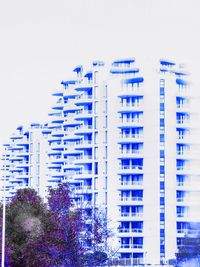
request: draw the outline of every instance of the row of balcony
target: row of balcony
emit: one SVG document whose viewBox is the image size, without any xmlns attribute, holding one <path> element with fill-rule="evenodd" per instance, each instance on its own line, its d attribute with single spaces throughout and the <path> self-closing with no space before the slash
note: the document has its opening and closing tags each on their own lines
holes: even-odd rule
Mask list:
<svg viewBox="0 0 200 267">
<path fill-rule="evenodd" d="M 121 212 L 120 216 L 121 214 L 121 217 L 138 217 L 136 218 L 140 217 L 139 218 L 143 217 L 143 213 L 141 212 Z"/>
<path fill-rule="evenodd" d="M 143 233 L 143 228 L 120 228 L 119 231 L 119 233 Z"/>
<path fill-rule="evenodd" d="M 132 248 L 139 249 L 143 249 L 143 244 L 132 244 L 129 243 L 125 244 L 121 244 L 121 248 Z"/>
<path fill-rule="evenodd" d="M 130 202 L 135 201 L 143 202 L 141 201 L 143 201 L 143 197 L 136 196 L 134 197 L 135 196 L 131 197 L 127 196 L 125 197 L 121 197 L 121 202 L 127 202 L 132 201 Z"/>
</svg>

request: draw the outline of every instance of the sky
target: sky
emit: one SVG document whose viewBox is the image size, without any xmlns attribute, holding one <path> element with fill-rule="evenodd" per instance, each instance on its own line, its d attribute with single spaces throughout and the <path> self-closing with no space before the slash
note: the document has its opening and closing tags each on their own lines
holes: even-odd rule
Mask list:
<svg viewBox="0 0 200 267">
<path fill-rule="evenodd" d="M 60 87 L 60 81 L 70 78 L 72 67 L 81 64 L 88 64 L 94 60 L 108 60 L 126 57 L 152 57 L 157 61 L 161 58 L 168 58 L 186 64 L 191 75 L 190 80 L 192 81 L 195 92 L 199 95 L 200 81 L 199 69 L 200 55 L 200 0 L 90 0 L 0 0 L 0 126 L 0 143 L 8 141 L 9 135 L 14 132 L 17 126 L 31 122 L 43 122 L 47 120 L 47 115 L 54 100 L 51 94 Z"/>
</svg>

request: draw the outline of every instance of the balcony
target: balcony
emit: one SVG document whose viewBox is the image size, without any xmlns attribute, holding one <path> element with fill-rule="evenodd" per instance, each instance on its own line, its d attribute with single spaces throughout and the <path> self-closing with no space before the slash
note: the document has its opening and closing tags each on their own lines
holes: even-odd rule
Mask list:
<svg viewBox="0 0 200 267">
<path fill-rule="evenodd" d="M 92 193 L 92 186 L 79 186 L 78 188 L 78 186 L 74 188 L 74 193 L 77 194 L 83 194 Z"/>
<path fill-rule="evenodd" d="M 67 90 L 65 90 L 64 95 L 64 99 L 74 98 L 80 94 L 73 88 L 67 88 Z"/>
<path fill-rule="evenodd" d="M 119 138 L 119 142 L 117 143 L 130 143 L 139 142 L 143 142 L 143 135 L 142 133 L 140 134 L 121 134 Z"/>
<path fill-rule="evenodd" d="M 64 107 L 63 103 L 56 103 L 52 108 L 52 109 L 57 110 L 63 110 L 63 105 Z"/>
<path fill-rule="evenodd" d="M 64 127 L 77 126 L 81 124 L 81 122 L 80 122 L 76 120 L 75 121 L 75 116 L 70 116 L 64 121 L 63 125 Z"/>
<path fill-rule="evenodd" d="M 138 204 L 142 204 L 143 200 L 143 197 L 121 197 L 119 204 L 120 203 L 119 205 L 127 205 Z"/>
<path fill-rule="evenodd" d="M 139 88 L 137 85 L 133 86 L 131 86 L 130 84 L 122 87 L 120 92 L 119 93 L 119 97 L 132 96 L 142 96 L 144 95 L 144 91 L 143 86 L 140 85 Z"/>
<path fill-rule="evenodd" d="M 188 104 L 177 104 L 176 106 L 177 112 L 189 112 L 190 108 Z"/>
<path fill-rule="evenodd" d="M 91 125 L 83 125 L 81 126 L 76 130 L 75 134 L 78 135 L 83 135 L 88 133 L 92 133 L 93 129 L 93 126 Z"/>
<path fill-rule="evenodd" d="M 176 94 L 177 96 L 188 97 L 190 96 L 188 88 L 184 87 L 178 87 L 176 91 Z"/>
<path fill-rule="evenodd" d="M 119 231 L 119 233 L 143 233 L 143 228 L 120 228 Z"/>
<path fill-rule="evenodd" d="M 21 172 L 17 174 L 14 176 L 14 179 L 25 179 L 30 178 L 30 174 L 27 172 Z"/>
<path fill-rule="evenodd" d="M 75 164 L 79 164 L 88 163 L 92 161 L 93 160 L 93 156 L 91 155 L 82 155 L 78 156 L 76 161 Z"/>
<path fill-rule="evenodd" d="M 91 118 L 93 115 L 92 110 L 83 110 L 79 111 L 75 116 L 76 121 L 77 120 L 81 120 L 87 118 Z"/>
<path fill-rule="evenodd" d="M 143 119 L 141 118 L 137 118 L 139 119 L 120 119 L 119 122 L 119 127 L 122 128 L 126 128 L 138 126 L 143 126 Z"/>
<path fill-rule="evenodd" d="M 190 120 L 184 119 L 180 119 L 176 121 L 177 127 L 182 127 L 186 128 L 190 127 Z"/>
<path fill-rule="evenodd" d="M 125 252 L 131 252 L 129 253 L 136 252 L 143 252 L 143 244 L 121 244 L 121 247 L 119 249 L 119 253 L 122 252 L 120 253 Z M 143 260 L 141 259 L 140 259 L 138 260 Z"/>
<path fill-rule="evenodd" d="M 143 103 L 140 103 L 136 104 L 128 104 L 130 105 L 126 104 L 120 105 L 119 109 L 118 107 L 119 113 L 128 112 L 128 111 L 132 112 L 137 111 L 135 112 L 139 111 L 143 111 L 144 105 L 143 107 Z"/>
<path fill-rule="evenodd" d="M 140 149 L 136 150 L 136 149 L 131 150 L 127 150 L 123 149 L 125 150 L 120 150 L 120 157 L 118 158 L 140 158 L 144 156 L 143 153 L 144 152 Z"/>
<path fill-rule="evenodd" d="M 75 147 L 75 149 L 78 149 L 76 150 L 81 149 L 79 150 L 86 148 L 91 148 L 92 146 L 92 140 L 79 140 L 81 141 L 77 141 Z"/>
<path fill-rule="evenodd" d="M 184 182 L 177 182 L 177 190 L 192 191 L 196 191 L 199 187 L 200 189 L 200 182 L 196 181 L 195 182 L 191 181 L 186 181 Z"/>
<path fill-rule="evenodd" d="M 143 187 L 143 182 L 142 180 L 140 181 L 129 181 L 121 182 L 121 184 L 120 188 L 123 189 L 128 189 L 132 188 L 137 189 L 137 188 L 139 189 Z"/>
<path fill-rule="evenodd" d="M 75 180 L 77 178 L 78 179 L 91 178 L 91 177 L 93 174 L 92 170 L 79 170 L 81 171 L 74 172 L 73 178 L 74 176 Z"/>
<path fill-rule="evenodd" d="M 63 109 L 64 114 L 65 113 L 68 113 L 75 112 L 80 110 L 80 108 L 73 104 L 66 104 Z"/>
<path fill-rule="evenodd" d="M 121 217 L 120 220 L 123 219 L 121 220 L 126 219 L 124 220 L 129 219 L 134 219 L 138 220 L 142 218 L 143 216 L 143 212 L 121 212 L 120 217 Z M 134 230 L 133 228 L 132 230 Z"/>
<path fill-rule="evenodd" d="M 132 174 L 133 172 L 136 173 L 143 173 L 143 166 L 141 165 L 120 165 L 118 173 L 123 174 Z"/>
<path fill-rule="evenodd" d="M 84 94 L 86 95 L 81 95 L 77 100 L 76 98 L 75 103 L 77 106 L 82 105 L 86 105 L 92 103 L 93 96 L 91 95 L 90 95 Z"/>
</svg>

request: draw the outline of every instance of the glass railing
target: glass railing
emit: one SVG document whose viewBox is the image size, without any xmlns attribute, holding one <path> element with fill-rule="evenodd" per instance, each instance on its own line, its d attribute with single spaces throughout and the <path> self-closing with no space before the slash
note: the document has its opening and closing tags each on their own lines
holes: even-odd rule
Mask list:
<svg viewBox="0 0 200 267">
<path fill-rule="evenodd" d="M 121 248 L 137 248 L 142 249 L 143 248 L 143 244 L 121 244 Z"/>
<path fill-rule="evenodd" d="M 143 136 L 142 132 L 141 134 L 122 134 L 121 133 L 120 138 L 127 139 L 125 138 L 129 139 L 128 138 L 138 139 L 143 137 Z"/>
<path fill-rule="evenodd" d="M 123 217 L 130 217 L 128 216 L 133 217 L 142 217 L 143 215 L 143 213 L 141 212 L 122 212 L 121 215 Z"/>
<path fill-rule="evenodd" d="M 120 165 L 120 169 L 123 170 L 143 170 L 143 166 L 141 165 Z"/>
<path fill-rule="evenodd" d="M 121 148 L 120 153 L 123 154 L 139 154 L 143 152 L 141 149 L 127 150 L 122 150 Z"/>
<path fill-rule="evenodd" d="M 143 233 L 143 229 L 141 228 L 120 228 L 119 231 L 121 233 Z"/>
<path fill-rule="evenodd" d="M 143 185 L 143 181 L 142 180 L 140 181 L 121 181 L 121 185 L 125 186 L 128 185 L 126 186 L 131 185 Z"/>
<path fill-rule="evenodd" d="M 143 201 L 143 197 L 138 197 L 140 196 L 136 197 L 138 196 L 134 197 L 121 197 L 121 201 Z"/>
</svg>

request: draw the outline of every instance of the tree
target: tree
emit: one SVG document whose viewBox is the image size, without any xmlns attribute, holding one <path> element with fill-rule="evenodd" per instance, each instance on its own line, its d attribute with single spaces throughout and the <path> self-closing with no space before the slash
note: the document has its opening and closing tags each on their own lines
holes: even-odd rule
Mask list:
<svg viewBox="0 0 200 267">
<path fill-rule="evenodd" d="M 42 201 L 42 200 L 37 194 L 35 190 L 31 189 L 22 189 L 18 190 L 16 194 L 6 208 L 6 240 L 9 245 L 10 249 L 10 254 L 13 264 L 13 266 L 17 267 L 34 266 L 51 266 L 55 263 L 52 259 L 50 251 L 44 253 L 42 248 L 46 247 L 48 243 L 46 238 L 50 233 L 53 226 L 51 221 L 51 217 L 46 205 Z"/>
<path fill-rule="evenodd" d="M 200 224 L 198 223 L 190 223 L 190 227 L 188 231 L 186 236 L 182 239 L 182 243 L 179 247 L 178 252 L 176 255 L 178 263 L 179 262 L 184 261 L 188 261 L 194 259 L 200 259 Z"/>
<path fill-rule="evenodd" d="M 7 242 L 5 242 L 5 265 L 6 267 L 10 267 L 12 266 L 12 262 L 10 254 L 11 254 L 11 251 L 9 246 Z M 2 241 L 2 233 L 3 217 L 3 207 L 1 203 L 0 206 L 0 261 L 1 263 L 2 249 L 2 245 L 1 247 Z"/>
<path fill-rule="evenodd" d="M 89 213 L 87 213 L 90 222 L 88 225 L 85 215 L 86 210 L 74 206 L 70 193 L 68 184 L 60 184 L 55 188 L 49 190 L 48 204 L 44 204 L 41 198 L 39 197 L 34 189 L 19 189 L 16 194 L 6 208 L 6 239 L 7 249 L 6 254 L 8 264 L 5 266 L 14 267 L 33 267 L 37 266 L 50 267 L 66 266 L 70 267 L 95 266 L 99 266 L 105 262 L 107 258 L 105 247 L 106 241 L 109 233 L 107 229 L 107 222 L 103 212 L 92 212 L 91 207 Z M 89 242 L 90 246 L 86 247 L 84 242 Z"/>
<path fill-rule="evenodd" d="M 50 189 L 48 201 L 49 208 L 55 227 L 52 232 L 52 236 L 51 238 L 57 249 L 56 253 L 57 253 L 58 262 L 57 263 L 65 265 L 70 267 L 77 266 L 77 267 L 82 266 L 83 249 L 81 241 L 82 241 L 83 222 L 82 218 L 82 214 L 80 209 L 74 209 L 72 203 L 72 199 L 71 201 L 69 186 L 63 183 L 58 185 L 58 187 Z"/>
</svg>

